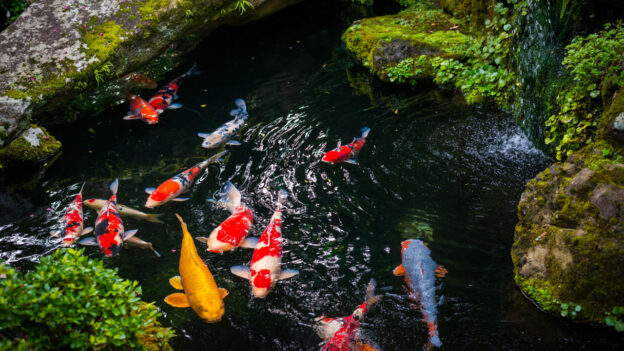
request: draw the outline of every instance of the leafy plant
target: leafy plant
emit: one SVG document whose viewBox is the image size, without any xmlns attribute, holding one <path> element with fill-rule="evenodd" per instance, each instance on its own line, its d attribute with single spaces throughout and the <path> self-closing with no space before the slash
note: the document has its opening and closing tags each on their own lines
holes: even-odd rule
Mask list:
<svg viewBox="0 0 624 351">
<path fill-rule="evenodd" d="M 607 317 L 605 318 L 605 322 L 607 326 L 614 327 L 615 330 L 619 332 L 624 332 L 624 321 L 620 320 L 621 317 L 624 316 L 624 307 L 620 306 L 616 306 L 615 308 L 614 306 L 611 312 L 607 312 Z"/>
<path fill-rule="evenodd" d="M 580 305 L 575 305 L 574 308 L 571 308 L 571 305 L 567 303 L 561 303 L 560 306 L 561 312 L 560 310 L 560 315 L 563 317 L 567 317 L 568 315 L 573 319 L 577 318 L 577 314 L 581 312 L 582 308 Z"/>
<path fill-rule="evenodd" d="M 81 255 L 82 250 L 57 250 L 52 255 L 41 258 L 34 271 L 22 274 L 7 266 L 0 265 L 0 332 L 2 336 L 0 350 L 19 350 L 109 349 L 128 349 L 171 350 L 167 340 L 174 335 L 170 329 L 161 327 L 157 319 L 160 314 L 154 305 L 140 301 L 141 289 L 135 281 L 124 280 L 117 275 L 117 270 L 105 268 L 101 260 L 93 260 Z"/>
<path fill-rule="evenodd" d="M 4 1 L 0 1 L 1 7 L 8 11 L 9 22 L 14 22 L 20 15 L 29 5 L 29 0 L 7 0 L 5 6 Z"/>
<path fill-rule="evenodd" d="M 566 48 L 566 54 L 563 63 L 574 79 L 574 83 L 565 87 L 557 96 L 558 112 L 550 116 L 546 122 L 545 143 L 552 146 L 558 160 L 562 160 L 573 152 L 590 143 L 592 133 L 597 124 L 597 120 L 601 113 L 601 103 L 604 96 L 608 96 L 613 89 L 624 86 L 624 69 L 621 64 L 624 47 L 624 25 L 620 22 L 614 25 L 606 24 L 604 30 L 584 37 L 577 37 Z"/>
<path fill-rule="evenodd" d="M 109 62 L 105 62 L 102 67 L 94 70 L 94 74 L 98 87 L 100 83 L 104 82 L 106 78 L 110 73 L 113 66 L 113 64 Z"/>
<path fill-rule="evenodd" d="M 248 7 L 253 9 L 254 7 L 253 3 L 247 0 L 237 0 L 234 6 L 234 9 L 238 11 L 239 11 L 240 14 L 242 14 L 246 12 Z"/>
</svg>

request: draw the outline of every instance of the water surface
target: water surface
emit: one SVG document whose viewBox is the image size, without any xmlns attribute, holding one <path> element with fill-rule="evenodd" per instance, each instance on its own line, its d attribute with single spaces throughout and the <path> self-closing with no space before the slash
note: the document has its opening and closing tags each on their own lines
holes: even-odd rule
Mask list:
<svg viewBox="0 0 624 351">
<path fill-rule="evenodd" d="M 121 119 L 128 104 L 113 108 L 101 115 L 50 129 L 64 144 L 63 154 L 30 190 L 8 188 L 0 201 L 15 208 L 5 213 L 0 229 L 0 258 L 15 266 L 28 268 L 42 255 L 57 247 L 59 241 L 50 239 L 48 232 L 85 179 L 85 197 L 108 198 L 108 183 L 119 177 L 119 203 L 140 208 L 147 200 L 144 188 L 153 186 L 215 153 L 201 148 L 196 132 L 210 132 L 229 119 L 228 113 L 237 97 L 246 99 L 250 117 L 240 139 L 243 145 L 231 148 L 231 155 L 224 163 L 210 167 L 207 174 L 191 189 L 189 201 L 164 205 L 151 212 L 164 212 L 165 225 L 126 220 L 126 229 L 139 228 L 138 236 L 153 243 L 163 256 L 158 258 L 146 250 L 128 249 L 106 263 L 118 268 L 123 277 L 140 281 L 146 301 L 155 301 L 164 314 L 163 324 L 174 327 L 178 335 L 172 342 L 175 349 L 268 350 L 315 350 L 321 342 L 310 327 L 314 316 L 347 316 L 363 301 L 367 281 L 374 277 L 384 298 L 368 315 L 365 332 L 385 350 L 419 350 L 427 338 L 419 312 L 407 305 L 402 280 L 390 274 L 400 262 L 400 241 L 419 236 L 428 242 L 435 260 L 450 270 L 438 293 L 445 296 L 439 311 L 439 328 L 444 350 L 622 349 L 624 338 L 609 330 L 570 323 L 539 312 L 514 286 L 510 256 L 517 204 L 525 183 L 550 162 L 530 144 L 509 116 L 466 107 L 448 94 L 429 89 L 411 90 L 367 86 L 368 76 L 354 66 L 340 45 L 340 35 L 351 21 L 367 14 L 358 7 L 336 7 L 335 3 L 307 2 L 252 25 L 219 29 L 187 57 L 187 66 L 169 74 L 171 79 L 197 61 L 203 74 L 186 81 L 180 90 L 182 109 L 167 111 L 156 126 Z M 203 324 L 190 309 L 176 309 L 164 304 L 163 298 L 174 291 L 167 279 L 178 274 L 181 229 L 173 214 L 181 214 L 193 235 L 206 235 L 228 215 L 206 202 L 229 179 L 243 192 L 243 201 L 255 211 L 254 235 L 260 235 L 272 214 L 278 188 L 286 188 L 291 194 L 284 213 L 284 267 L 301 270 L 300 276 L 281 282 L 265 300 L 253 299 L 247 282 L 230 274 L 229 266 L 248 263 L 252 252 L 244 249 L 219 255 L 200 251 L 220 286 L 229 290 L 223 322 Z M 330 165 L 319 162 L 324 151 L 351 140 L 364 125 L 372 129 L 357 166 L 348 164 Z M 96 213 L 85 209 L 87 225 L 94 223 Z M 93 247 L 88 249 L 89 256 L 101 257 Z"/>
</svg>

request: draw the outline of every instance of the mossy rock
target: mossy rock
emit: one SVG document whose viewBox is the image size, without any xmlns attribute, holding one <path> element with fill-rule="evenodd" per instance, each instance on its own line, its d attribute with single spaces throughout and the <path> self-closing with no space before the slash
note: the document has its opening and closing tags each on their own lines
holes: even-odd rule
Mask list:
<svg viewBox="0 0 624 351">
<path fill-rule="evenodd" d="M 485 20 L 494 16 L 494 12 L 493 9 L 496 1 L 490 0 L 441 0 L 439 1 L 441 8 L 457 17 L 464 17 L 470 19 L 470 24 L 477 28 L 484 28 Z"/>
<path fill-rule="evenodd" d="M 42 127 L 33 125 L 29 128 L 5 147 L 0 150 L 0 162 L 5 163 L 34 163 L 48 159 L 60 150 L 61 144 Z"/>
<path fill-rule="evenodd" d="M 458 29 L 458 22 L 438 9 L 411 8 L 396 14 L 363 19 L 355 22 L 349 27 L 343 35 L 343 40 L 348 50 L 355 56 L 358 61 L 383 80 L 388 80 L 387 69 L 395 66 L 400 62 L 409 58 L 417 59 L 424 55 L 429 57 L 460 58 L 464 57 L 472 37 L 462 33 Z M 434 77 L 434 70 L 430 67 L 421 67 L 421 71 L 414 79 L 430 79 Z"/>
</svg>

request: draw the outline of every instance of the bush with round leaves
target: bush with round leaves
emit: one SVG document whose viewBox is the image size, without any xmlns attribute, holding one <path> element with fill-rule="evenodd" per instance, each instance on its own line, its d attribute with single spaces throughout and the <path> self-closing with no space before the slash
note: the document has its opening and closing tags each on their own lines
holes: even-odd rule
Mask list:
<svg viewBox="0 0 624 351">
<path fill-rule="evenodd" d="M 82 255 L 82 250 L 58 250 L 51 255 L 42 258 L 33 271 L 23 274 L 0 263 L 0 350 L 52 350 L 71 349 L 119 350 L 123 349 L 172 350 L 167 341 L 175 334 L 168 328 L 162 327 L 156 318 L 161 315 L 154 305 L 140 301 L 141 289 L 136 281 L 125 280 L 118 276 L 116 269 L 105 268 L 101 260 L 88 258 Z"/>
</svg>

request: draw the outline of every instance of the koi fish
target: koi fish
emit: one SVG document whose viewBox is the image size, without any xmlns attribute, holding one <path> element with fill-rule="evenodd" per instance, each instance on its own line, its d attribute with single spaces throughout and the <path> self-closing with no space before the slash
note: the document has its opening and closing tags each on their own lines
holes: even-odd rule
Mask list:
<svg viewBox="0 0 624 351">
<path fill-rule="evenodd" d="M 119 183 L 117 179 L 111 183 L 110 188 L 112 194 L 110 198 L 100 210 L 96 219 L 95 232 L 95 238 L 92 237 L 80 240 L 78 243 L 84 245 L 99 246 L 103 254 L 107 257 L 112 257 L 118 255 L 122 247 L 125 242 L 130 242 L 138 230 L 135 229 L 126 231 L 122 220 L 117 209 L 117 200 L 116 195 Z M 157 256 L 161 255 L 151 247 L 150 243 L 149 247 Z"/>
<path fill-rule="evenodd" d="M 218 162 L 229 151 L 223 151 L 208 159 L 199 163 L 164 182 L 156 188 L 146 188 L 145 191 L 150 195 L 146 202 L 145 207 L 150 208 L 162 205 L 170 201 L 185 201 L 190 198 L 179 198 L 178 196 L 188 191 L 190 187 L 193 183 L 197 175 L 207 168 L 211 164 Z"/>
<path fill-rule="evenodd" d="M 181 293 L 174 293 L 167 296 L 164 301 L 171 306 L 181 308 L 191 307 L 199 317 L 208 323 L 219 322 L 225 312 L 223 300 L 228 294 L 227 290 L 218 287 L 210 271 L 198 255 L 193 239 L 188 231 L 186 224 L 178 214 L 175 215 L 181 223 L 183 237 L 179 265 L 179 270 L 180 276 L 175 276 L 169 280 L 170 284 L 176 289 L 184 291 Z"/>
<path fill-rule="evenodd" d="M 157 87 L 156 81 L 152 78 L 143 74 L 141 74 L 136 72 L 132 72 L 120 78 L 119 77 L 119 82 L 128 89 L 153 89 Z"/>
<path fill-rule="evenodd" d="M 176 109 L 182 107 L 182 105 L 178 103 L 172 104 L 172 101 L 178 98 L 178 90 L 182 82 L 187 78 L 191 76 L 200 74 L 197 68 L 197 62 L 187 72 L 178 77 L 159 89 L 155 95 L 149 100 L 149 104 L 160 114 L 167 109 Z"/>
<path fill-rule="evenodd" d="M 159 218 L 164 214 L 148 214 L 130 207 L 119 204 L 117 204 L 117 210 L 121 216 L 126 216 L 134 218 L 140 220 L 144 220 L 148 222 L 157 223 L 164 223 Z M 88 199 L 84 201 L 84 205 L 88 207 L 97 211 L 104 207 L 107 201 L 102 199 Z"/>
<path fill-rule="evenodd" d="M 365 140 L 368 135 L 371 128 L 365 127 L 361 129 L 361 135 L 359 138 L 355 138 L 352 142 L 346 145 L 341 146 L 330 151 L 324 154 L 322 161 L 327 162 L 331 164 L 340 162 L 344 162 L 353 164 L 357 165 L 358 163 L 356 160 L 358 154 L 365 144 Z"/>
<path fill-rule="evenodd" d="M 285 189 L 281 189 L 278 194 L 277 207 L 267 227 L 261 236 L 255 247 L 250 266 L 235 266 L 231 267 L 231 272 L 235 275 L 250 281 L 253 295 L 259 298 L 264 298 L 276 284 L 278 280 L 282 280 L 290 278 L 298 274 L 298 270 L 289 269 L 281 270 L 282 248 L 282 219 L 281 207 L 288 195 Z"/>
<path fill-rule="evenodd" d="M 360 322 L 372 305 L 378 301 L 380 297 L 375 295 L 374 291 L 376 284 L 372 278 L 367 288 L 366 300 L 350 316 L 338 318 L 333 318 L 322 316 L 315 319 L 316 323 L 313 330 L 327 343 L 320 349 L 323 351 L 336 351 L 367 350 L 376 349 L 372 346 L 361 339 Z"/>
<path fill-rule="evenodd" d="M 241 194 L 229 180 L 222 189 L 222 198 L 216 203 L 228 210 L 233 214 L 212 231 L 208 238 L 202 237 L 197 237 L 196 240 L 207 243 L 207 250 L 211 252 L 220 253 L 232 250 L 238 247 L 251 248 L 255 248 L 259 238 L 246 238 L 253 223 L 253 213 L 248 207 L 241 203 Z"/>
<path fill-rule="evenodd" d="M 437 347 L 442 345 L 437 328 L 437 306 L 439 303 L 435 298 L 435 277 L 444 277 L 448 271 L 443 267 L 435 263 L 430 255 L 431 251 L 425 245 L 421 240 L 415 240 L 412 239 L 401 242 L 401 246 L 402 264 L 395 268 L 394 275 L 399 276 L 404 276 L 409 289 L 409 298 L 419 303 L 420 309 L 423 316 L 423 321 L 427 324 L 429 337 L 428 344 Z"/>
<path fill-rule="evenodd" d="M 122 118 L 125 120 L 130 120 L 139 119 L 149 124 L 157 124 L 159 119 L 159 115 L 157 111 L 146 101 L 138 96 L 126 91 L 126 96 L 130 103 L 130 110 L 129 114 Z"/>
<path fill-rule="evenodd" d="M 217 148 L 226 145 L 241 145 L 240 141 L 231 140 L 245 124 L 248 117 L 244 100 L 240 99 L 235 100 L 235 103 L 238 108 L 231 111 L 230 115 L 235 117 L 234 119 L 222 125 L 213 132 L 211 133 L 198 133 L 198 136 L 204 139 L 201 146 L 208 149 Z"/>
<path fill-rule="evenodd" d="M 82 191 L 84 187 L 84 182 L 79 193 L 68 207 L 66 210 L 62 220 L 64 224 L 65 232 L 62 242 L 64 246 L 69 246 L 75 243 L 80 236 L 90 233 L 94 229 L 91 227 L 84 228 L 84 221 L 82 203 Z M 61 231 L 54 231 L 51 236 L 60 237 Z"/>
</svg>

